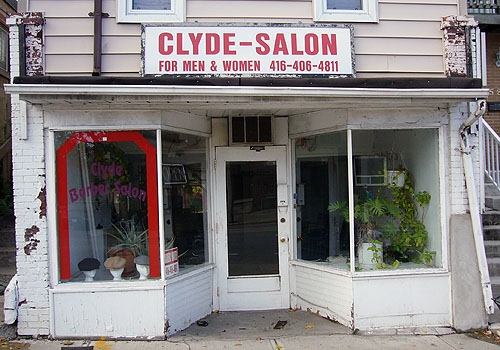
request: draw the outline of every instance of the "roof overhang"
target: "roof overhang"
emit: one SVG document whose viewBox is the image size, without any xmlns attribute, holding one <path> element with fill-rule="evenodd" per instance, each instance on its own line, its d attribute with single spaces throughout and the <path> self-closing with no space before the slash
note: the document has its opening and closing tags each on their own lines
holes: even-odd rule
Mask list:
<svg viewBox="0 0 500 350">
<path fill-rule="evenodd" d="M 38 104 L 72 104 L 141 105 L 171 107 L 186 107 L 199 109 L 230 107 L 261 108 L 268 106 L 294 108 L 332 108 L 341 106 L 396 105 L 428 105 L 451 104 L 487 98 L 489 93 L 488 89 L 482 88 L 476 79 L 395 79 L 363 79 L 353 78 L 346 80 L 335 79 L 321 80 L 305 79 L 283 80 L 277 79 L 265 82 L 254 80 L 252 85 L 242 79 L 236 80 L 227 79 L 215 86 L 212 80 L 171 80 L 181 84 L 158 84 L 163 80 L 150 78 L 118 79 L 80 79 L 79 84 L 72 84 L 70 79 L 25 79 L 21 83 L 5 84 L 5 91 L 10 94 L 18 94 L 21 100 Z M 85 81 L 98 83 L 84 85 Z"/>
</svg>

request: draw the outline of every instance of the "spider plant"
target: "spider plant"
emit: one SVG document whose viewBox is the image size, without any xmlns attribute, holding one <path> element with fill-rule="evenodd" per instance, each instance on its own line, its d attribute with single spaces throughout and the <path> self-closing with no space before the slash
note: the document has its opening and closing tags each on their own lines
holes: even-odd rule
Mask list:
<svg viewBox="0 0 500 350">
<path fill-rule="evenodd" d="M 130 249 L 135 256 L 142 255 L 148 255 L 148 238 L 147 234 L 149 229 L 143 229 L 142 225 L 135 222 L 135 220 L 131 220 L 129 221 L 122 221 L 117 224 L 119 225 L 112 224 L 112 225 L 116 232 L 114 233 L 109 233 L 110 236 L 115 239 L 118 243 L 109 250 L 119 251 L 123 250 Z"/>
</svg>

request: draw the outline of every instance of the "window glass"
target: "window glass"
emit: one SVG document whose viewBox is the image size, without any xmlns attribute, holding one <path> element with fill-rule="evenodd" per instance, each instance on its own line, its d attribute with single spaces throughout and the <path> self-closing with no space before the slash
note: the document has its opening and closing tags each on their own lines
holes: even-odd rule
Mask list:
<svg viewBox="0 0 500 350">
<path fill-rule="evenodd" d="M 8 39 L 9 41 L 8 33 L 4 29 L 0 29 L 0 68 L 6 71 L 10 70 L 9 69 L 8 62 L 9 64 L 9 55 L 8 44 L 9 46 Z"/>
<path fill-rule="evenodd" d="M 327 9 L 330 10 L 361 10 L 362 8 L 362 4 L 361 0 L 327 0 Z"/>
<path fill-rule="evenodd" d="M 172 132 L 162 131 L 162 142 L 163 206 L 165 238 L 165 250 L 177 248 L 177 254 L 179 258 L 179 267 L 181 272 L 190 267 L 204 263 L 208 260 L 207 200 L 206 144 L 208 139 L 202 137 Z M 175 274 L 177 271 L 167 271 L 167 276 Z"/>
<path fill-rule="evenodd" d="M 132 8 L 135 10 L 170 10 L 171 8 L 171 1 L 169 0 L 132 0 Z"/>
<path fill-rule="evenodd" d="M 154 130 L 142 132 L 57 132 L 55 136 L 57 160 L 58 213 L 61 280 L 68 281 L 136 280 L 138 279 L 159 278 L 159 261 L 156 165 L 156 138 Z"/>
<path fill-rule="evenodd" d="M 436 129 L 423 129 L 419 130 L 353 130 L 353 152 L 356 250 L 357 252 L 356 269 L 361 271 L 383 269 L 424 268 L 441 266 L 441 238 L 438 164 L 438 134 Z"/>
<path fill-rule="evenodd" d="M 305 260 L 314 261 L 334 267 L 348 270 L 349 254 L 349 225 L 344 210 L 329 210 L 329 203 L 344 203 L 344 209 L 348 200 L 347 151 L 347 144 L 346 131 L 301 138 L 295 140 L 297 193 L 296 199 L 297 209 L 297 258 Z"/>
</svg>

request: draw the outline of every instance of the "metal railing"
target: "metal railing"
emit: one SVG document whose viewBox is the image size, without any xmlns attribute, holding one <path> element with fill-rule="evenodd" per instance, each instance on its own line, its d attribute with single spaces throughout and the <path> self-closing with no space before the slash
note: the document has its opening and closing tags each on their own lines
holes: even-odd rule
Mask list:
<svg viewBox="0 0 500 350">
<path fill-rule="evenodd" d="M 500 12 L 500 0 L 468 0 L 468 13 L 471 14 L 499 14 Z"/>
<path fill-rule="evenodd" d="M 485 174 L 494 184 L 500 191 L 500 138 L 498 135 L 484 119 L 482 119 L 483 132 L 484 160 L 484 168 Z"/>
</svg>

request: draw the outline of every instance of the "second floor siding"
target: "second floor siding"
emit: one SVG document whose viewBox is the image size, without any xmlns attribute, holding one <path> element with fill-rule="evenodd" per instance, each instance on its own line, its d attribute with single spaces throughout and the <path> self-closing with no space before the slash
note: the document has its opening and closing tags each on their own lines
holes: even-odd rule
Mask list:
<svg viewBox="0 0 500 350">
<path fill-rule="evenodd" d="M 379 23 L 354 23 L 354 30 L 357 77 L 444 77 L 443 58 L 443 34 L 440 28 L 442 17 L 459 14 L 459 6 L 455 0 L 378 0 Z M 44 13 L 46 24 L 44 28 L 45 56 L 45 75 L 91 75 L 93 66 L 93 19 L 88 14 L 94 10 L 92 0 L 30 0 L 28 11 L 40 11 Z M 187 0 L 187 22 L 212 23 L 258 22 L 263 23 L 313 23 L 313 3 L 308 0 L 244 0 L 240 1 L 218 0 Z M 103 0 L 103 12 L 109 13 L 109 17 L 103 19 L 102 58 L 102 75 L 127 76 L 139 76 L 141 65 L 141 24 L 116 23 L 116 0 Z"/>
</svg>

